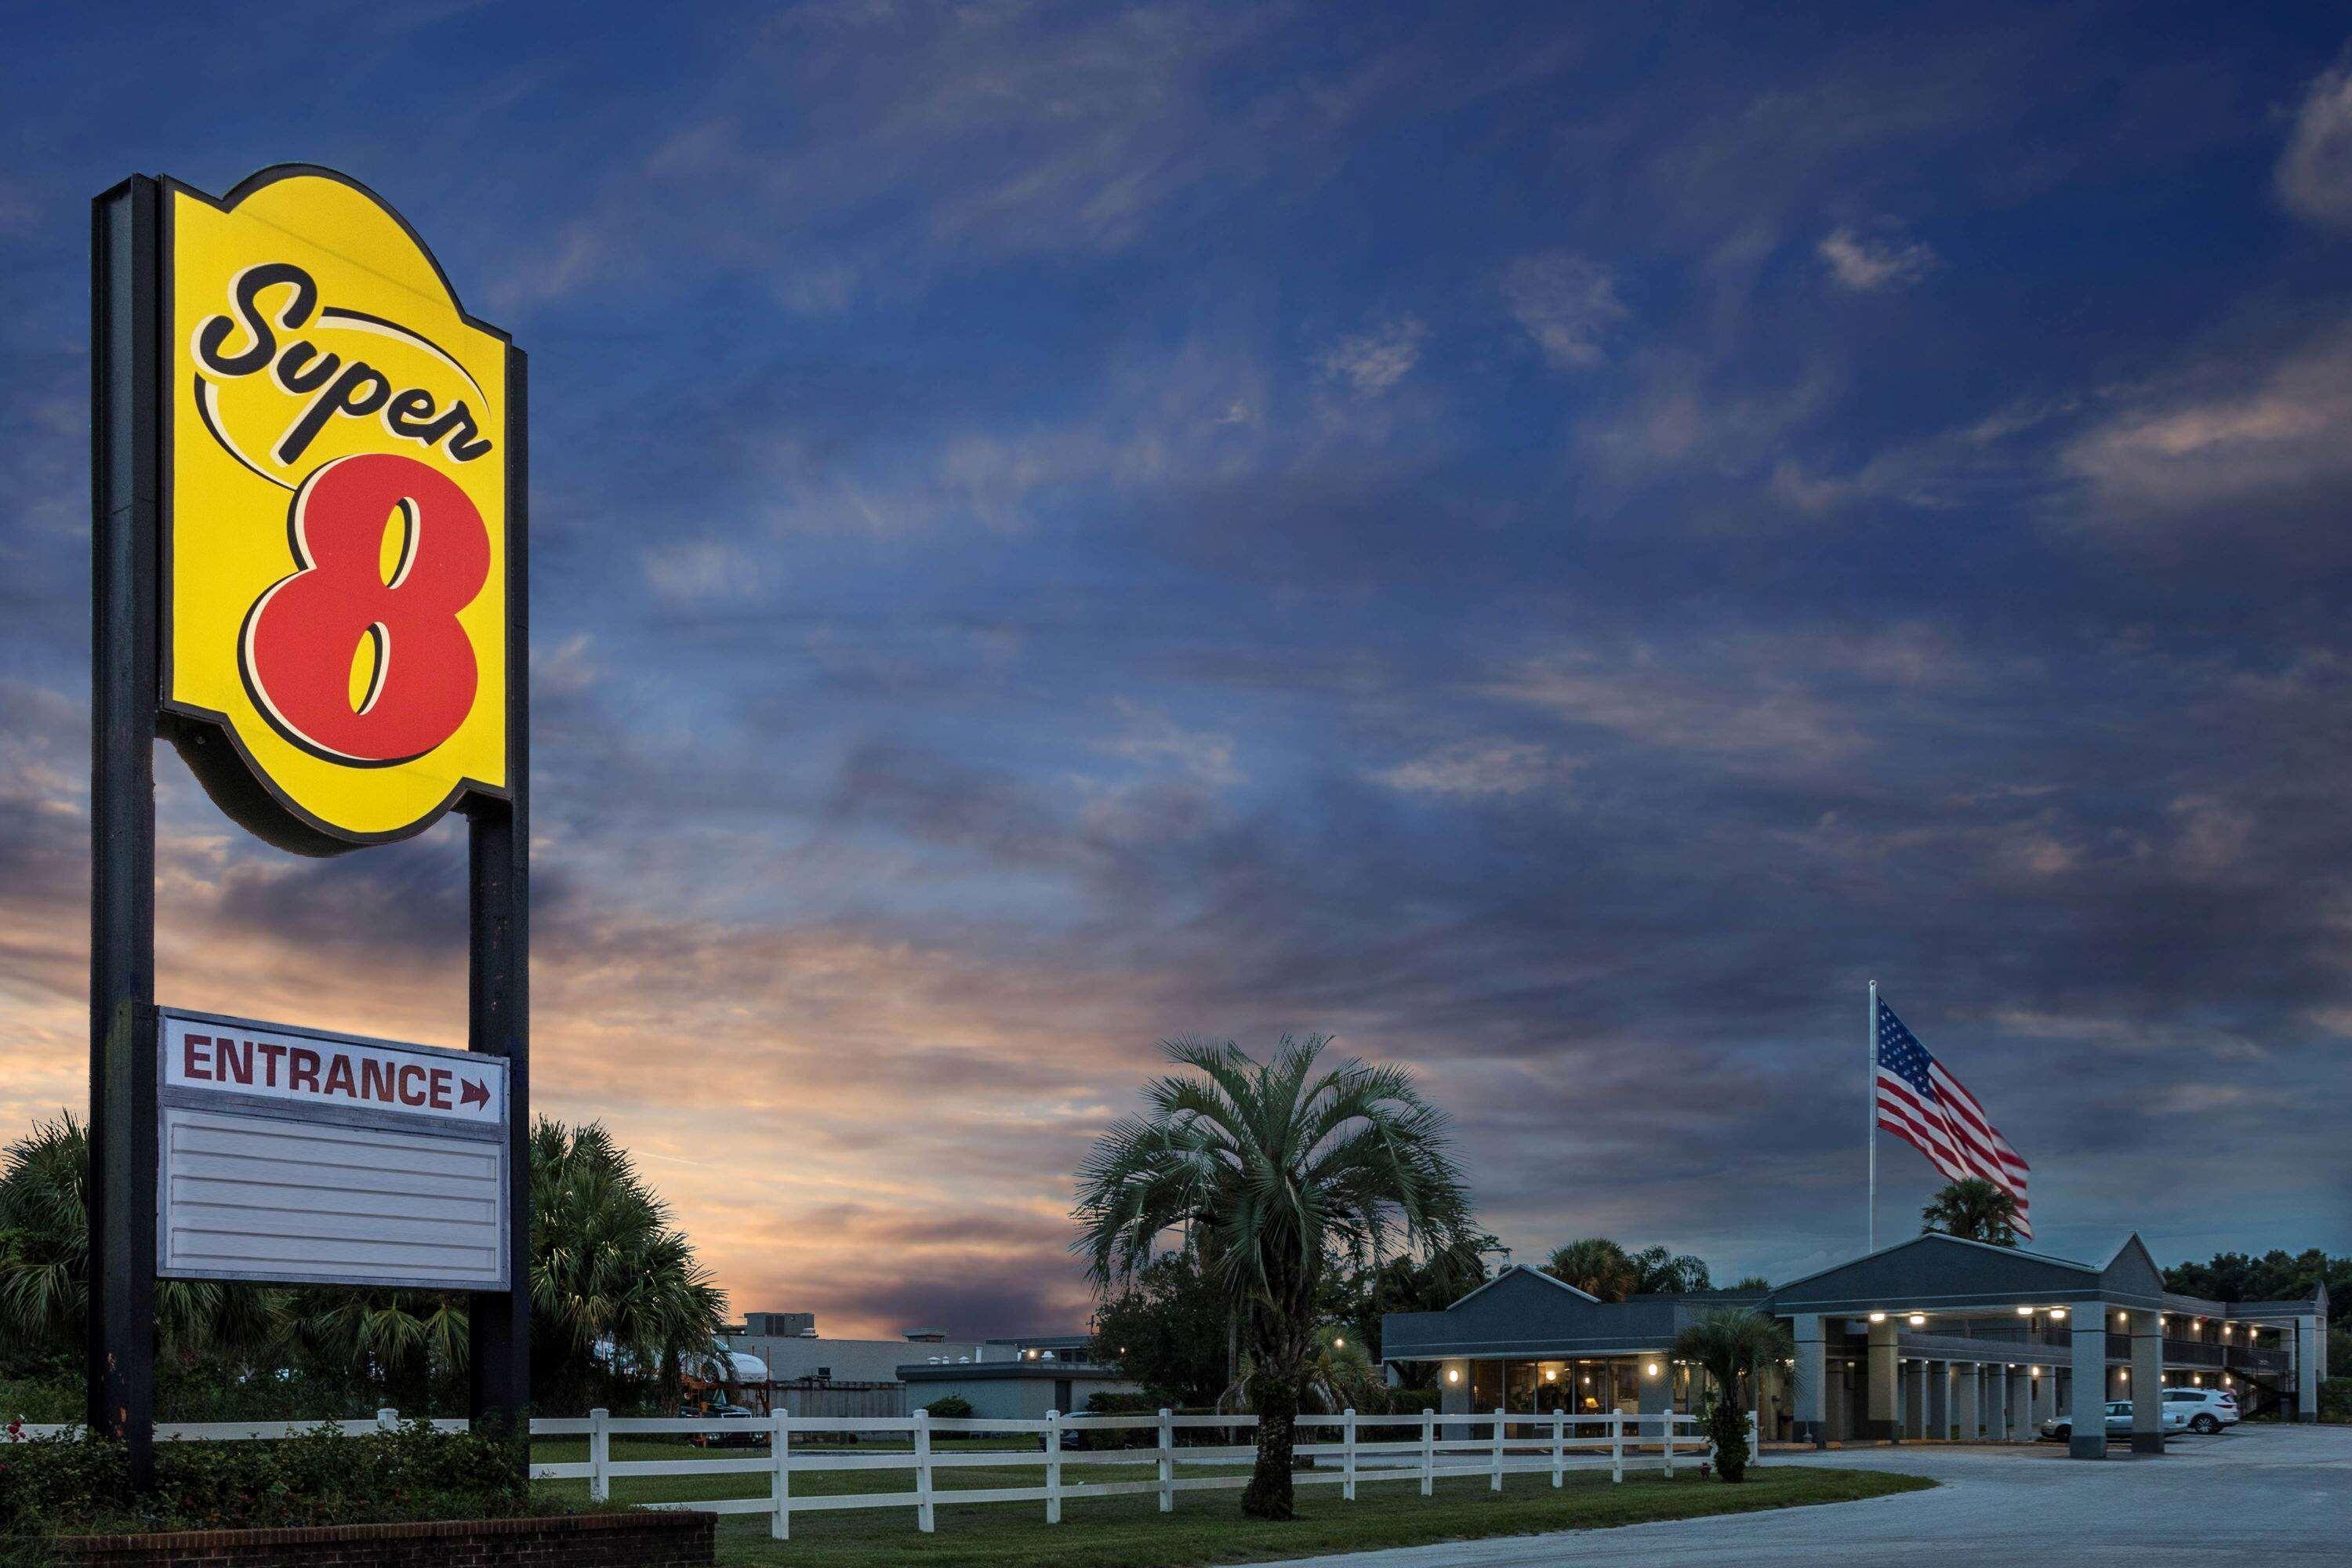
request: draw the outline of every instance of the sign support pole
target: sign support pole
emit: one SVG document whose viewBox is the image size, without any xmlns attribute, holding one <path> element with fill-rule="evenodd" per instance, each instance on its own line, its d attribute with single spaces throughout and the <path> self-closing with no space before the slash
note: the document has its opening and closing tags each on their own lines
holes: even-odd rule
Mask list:
<svg viewBox="0 0 2352 1568">
<path fill-rule="evenodd" d="M 158 610 L 153 570 L 158 537 L 159 471 L 160 186 L 152 178 L 133 177 L 94 200 L 92 219 L 92 539 L 93 594 L 91 1026 L 86 1418 L 89 1430 L 126 1443 L 132 1486 L 148 1489 L 153 1476 L 156 1113 L 153 915 L 154 857 L 153 742 L 156 735 Z"/>
<path fill-rule="evenodd" d="M 509 799 L 476 799 L 469 812 L 469 1048 L 508 1062 L 509 1215 L 508 1292 L 473 1294 L 469 1300 L 469 1415 L 477 1430 L 499 1428 L 527 1438 L 530 1400 L 530 817 L 527 395 L 525 354 L 509 345 L 507 352 L 509 560 L 507 650 L 509 722 Z"/>
</svg>

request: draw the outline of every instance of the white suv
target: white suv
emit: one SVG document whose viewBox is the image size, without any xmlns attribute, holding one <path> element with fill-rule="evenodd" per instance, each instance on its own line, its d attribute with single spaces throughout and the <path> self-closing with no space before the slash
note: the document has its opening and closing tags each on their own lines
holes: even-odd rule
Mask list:
<svg viewBox="0 0 2352 1568">
<path fill-rule="evenodd" d="M 2191 1431 L 2210 1435 L 2240 1422 L 2240 1410 L 2234 1394 L 2226 1390 L 2200 1387 L 2184 1388 L 2167 1387 L 2161 1390 L 2168 1417 L 2176 1409 L 2185 1412 L 2188 1417 L 2187 1425 Z"/>
</svg>

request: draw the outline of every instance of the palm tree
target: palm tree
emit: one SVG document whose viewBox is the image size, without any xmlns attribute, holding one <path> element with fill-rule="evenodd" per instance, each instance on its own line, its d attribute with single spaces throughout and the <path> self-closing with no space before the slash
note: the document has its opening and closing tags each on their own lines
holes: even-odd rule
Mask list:
<svg viewBox="0 0 2352 1568">
<path fill-rule="evenodd" d="M 1277 1521 L 1294 1517 L 1292 1455 L 1296 1420 L 1316 1347 L 1317 1303 L 1335 1269 L 1363 1267 L 1392 1250 L 1441 1248 L 1457 1242 L 1469 1226 L 1468 1197 L 1450 1150 L 1449 1119 L 1422 1099 L 1405 1070 L 1348 1060 L 1327 1071 L 1318 1068 L 1328 1037 L 1284 1037 L 1267 1063 L 1255 1062 L 1235 1045 L 1185 1038 L 1162 1044 L 1168 1058 L 1193 1072 L 1163 1076 L 1145 1088 L 1146 1114 L 1120 1119 L 1097 1140 L 1079 1174 L 1075 1251 L 1085 1258 L 1097 1289 L 1111 1289 L 1150 1263 L 1155 1240 L 1172 1229 L 1186 1228 L 1244 1326 L 1250 1353 L 1250 1388 L 1259 1418 L 1255 1471 L 1241 1499 L 1244 1515 Z"/>
<path fill-rule="evenodd" d="M 1946 1184 L 1922 1210 L 1923 1232 L 1940 1232 L 1996 1246 L 2014 1247 L 2017 1244 L 2018 1205 L 2015 1195 L 1984 1178 L 1969 1177 Z"/>
<path fill-rule="evenodd" d="M 88 1302 L 89 1152 L 86 1129 L 69 1111 L 53 1121 L 40 1121 L 0 1155 L 0 1325 L 20 1342 L 78 1357 L 83 1352 L 83 1326 Z M 206 1353 L 257 1352 L 271 1342 L 284 1292 L 268 1288 L 208 1281 L 158 1279 L 153 1309 L 163 1353 L 185 1359 Z"/>
<path fill-rule="evenodd" d="M 709 1348 L 726 1303 L 661 1203 L 600 1125 L 572 1129 L 542 1119 L 531 1140 L 534 1378 L 542 1402 L 556 1403 L 602 1379 L 609 1387 L 659 1370 L 673 1397 L 680 1362 Z M 463 1295 L 419 1290 L 312 1286 L 291 1288 L 166 1279 L 155 1284 L 159 1347 L 163 1355 L 235 1373 L 295 1366 L 355 1379 L 405 1408 L 425 1408 L 466 1364 L 468 1321 Z M 79 1356 L 87 1309 L 89 1149 L 84 1128 L 70 1115 L 37 1125 L 0 1156 L 0 1328 L 21 1343 Z"/>
<path fill-rule="evenodd" d="M 1639 1279 L 1634 1294 L 1704 1292 L 1711 1288 L 1710 1272 L 1706 1264 L 1695 1255 L 1673 1254 L 1664 1246 L 1654 1245 L 1630 1255 Z"/>
<path fill-rule="evenodd" d="M 533 1128 L 531 1149 L 533 1233 L 530 1273 L 536 1373 L 551 1390 L 656 1372 L 674 1399 L 678 1370 L 688 1358 L 709 1354 L 724 1317 L 725 1297 L 695 1258 L 691 1245 L 670 1223 L 670 1212 L 600 1123 L 573 1127 L 542 1118 Z"/>
<path fill-rule="evenodd" d="M 1542 1271 L 1604 1301 L 1621 1301 L 1635 1294 L 1696 1292 L 1711 1288 L 1707 1264 L 1694 1255 L 1671 1253 L 1664 1246 L 1653 1245 L 1633 1253 L 1609 1238 L 1594 1237 L 1571 1242 L 1554 1251 Z"/>
<path fill-rule="evenodd" d="M 1635 1292 L 1640 1283 L 1640 1270 L 1622 1246 L 1607 1238 L 1594 1237 L 1573 1241 L 1554 1251 L 1542 1271 L 1603 1301 L 1621 1301 Z"/>
<path fill-rule="evenodd" d="M 1727 1483 L 1742 1481 L 1748 1460 L 1748 1412 L 1756 1405 L 1756 1380 L 1764 1366 L 1795 1355 L 1794 1336 L 1777 1319 L 1745 1309 L 1719 1309 L 1683 1329 L 1670 1351 L 1674 1359 L 1696 1364 L 1712 1379 L 1706 1415 L 1720 1476 Z"/>
</svg>

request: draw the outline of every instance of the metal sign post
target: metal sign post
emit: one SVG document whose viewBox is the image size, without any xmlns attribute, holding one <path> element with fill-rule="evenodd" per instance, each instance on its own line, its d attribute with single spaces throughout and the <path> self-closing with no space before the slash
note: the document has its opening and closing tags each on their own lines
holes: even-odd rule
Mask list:
<svg viewBox="0 0 2352 1568">
<path fill-rule="evenodd" d="M 394 1283 L 469 1291 L 471 1415 L 478 1424 L 526 1431 L 529 1408 L 529 823 L 526 360 L 500 331 L 467 314 L 430 250 L 394 210 L 347 176 L 304 164 L 257 174 L 219 200 L 172 180 L 136 175 L 95 199 L 92 235 L 93 838 L 88 1425 L 128 1444 L 134 1484 L 152 1485 L 157 1277 Z M 298 854 L 335 855 L 415 835 L 455 805 L 470 818 L 468 1054 L 156 1010 L 154 990 L 154 740 L 170 739 L 216 805 L 260 838 Z M 306 1120 L 340 1127 L 468 1196 L 464 1240 L 442 1253 L 332 1236 L 341 1219 L 285 1198 L 238 1247 L 206 1240 L 202 1194 L 262 1171 L 249 1157 Z M 299 1277 L 271 1259 L 308 1257 Z M 352 1202 L 398 1203 L 393 1189 Z"/>
</svg>

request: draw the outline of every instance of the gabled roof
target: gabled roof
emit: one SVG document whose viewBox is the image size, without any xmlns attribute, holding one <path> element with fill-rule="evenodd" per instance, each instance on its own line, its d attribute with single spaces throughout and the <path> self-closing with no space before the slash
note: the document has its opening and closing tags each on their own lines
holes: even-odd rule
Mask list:
<svg viewBox="0 0 2352 1568">
<path fill-rule="evenodd" d="M 1444 1310 L 1450 1311 L 1457 1309 L 1515 1275 L 1528 1275 L 1587 1302 L 1598 1302 L 1600 1299 L 1533 1266 L 1515 1264 L 1499 1270 L 1496 1275 L 1453 1302 Z"/>
</svg>

